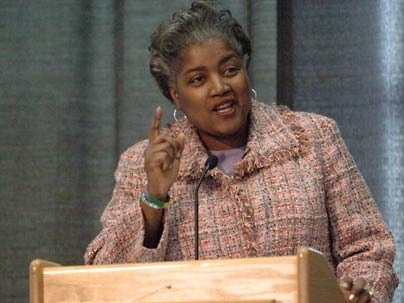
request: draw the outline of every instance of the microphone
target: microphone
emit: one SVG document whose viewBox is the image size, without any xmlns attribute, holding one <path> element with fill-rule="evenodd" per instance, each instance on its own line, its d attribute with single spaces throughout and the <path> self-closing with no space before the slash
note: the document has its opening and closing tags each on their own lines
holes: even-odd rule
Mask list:
<svg viewBox="0 0 404 303">
<path fill-rule="evenodd" d="M 208 158 L 205 163 L 204 166 L 204 170 L 197 184 L 196 188 L 194 192 L 194 218 L 195 248 L 195 260 L 199 260 L 199 201 L 198 194 L 200 186 L 207 172 L 217 166 L 218 160 L 218 158 L 214 155 L 210 153 L 208 153 Z"/>
</svg>

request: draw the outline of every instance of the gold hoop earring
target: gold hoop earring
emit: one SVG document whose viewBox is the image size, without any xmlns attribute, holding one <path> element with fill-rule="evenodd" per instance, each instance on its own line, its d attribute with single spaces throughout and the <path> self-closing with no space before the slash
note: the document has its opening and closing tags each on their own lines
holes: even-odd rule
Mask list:
<svg viewBox="0 0 404 303">
<path fill-rule="evenodd" d="M 177 109 L 174 109 L 173 112 L 173 117 L 176 122 L 180 120 L 186 120 L 187 118 L 188 117 L 184 114 L 183 113 L 183 117 L 179 119 L 177 117 Z"/>
</svg>

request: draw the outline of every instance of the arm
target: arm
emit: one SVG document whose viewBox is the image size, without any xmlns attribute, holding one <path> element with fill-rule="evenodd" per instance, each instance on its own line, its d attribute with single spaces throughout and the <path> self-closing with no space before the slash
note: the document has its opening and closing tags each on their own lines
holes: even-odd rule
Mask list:
<svg viewBox="0 0 404 303">
<path fill-rule="evenodd" d="M 115 175 L 116 183 L 111 200 L 101 216 L 102 230 L 90 244 L 84 257 L 86 264 L 113 263 L 147 262 L 164 260 L 165 251 L 165 231 L 168 230 L 168 225 L 164 222 L 163 234 L 156 248 L 152 249 L 147 248 L 144 244 L 146 228 L 141 206 L 139 199 L 145 185 L 146 179 L 143 167 L 143 151 L 146 145 L 143 142 L 132 147 L 122 154 Z M 165 212 L 163 216 L 165 222 L 167 214 Z"/>
<path fill-rule="evenodd" d="M 101 219 L 103 226 L 103 230 L 89 246 L 85 258 L 86 264 L 99 263 L 108 263 L 141 262 L 160 260 L 164 259 L 166 242 L 162 240 L 168 229 L 165 210 L 151 207 L 139 201 L 146 185 L 148 193 L 156 199 L 163 201 L 168 197 L 168 193 L 178 174 L 180 160 L 184 145 L 184 134 L 179 134 L 175 139 L 166 133 L 160 132 L 160 127 L 162 115 L 162 109 L 158 107 L 152 120 L 150 131 L 149 140 L 136 145 L 122 155 L 115 175 L 116 183 L 112 198 Z"/>
<path fill-rule="evenodd" d="M 362 278 L 367 282 L 364 287 L 373 292 L 374 296 L 373 302 L 387 303 L 391 301 L 394 290 L 398 282 L 392 266 L 394 260 L 395 250 L 393 238 L 380 213 L 370 191 L 343 141 L 335 122 L 327 119 L 320 127 L 324 135 L 323 149 L 325 183 L 327 207 L 329 216 L 331 237 L 333 242 L 333 254 L 336 266 L 336 273 L 338 278 L 348 277 L 354 280 Z"/>
<path fill-rule="evenodd" d="M 168 193 L 170 189 L 177 177 L 179 169 L 181 155 L 184 147 L 184 134 L 180 134 L 175 138 L 166 133 L 160 132 L 160 127 L 162 116 L 162 111 L 161 107 L 157 107 L 150 129 L 149 138 L 149 143 L 144 153 L 144 168 L 147 178 L 147 193 L 160 201 L 166 201 L 168 197 Z M 145 224 L 145 237 L 144 242 L 145 246 L 152 248 L 157 246 L 162 233 L 163 224 L 162 220 L 163 216 L 163 209 L 157 209 L 149 206 L 144 203 L 141 203 L 142 212 Z"/>
</svg>

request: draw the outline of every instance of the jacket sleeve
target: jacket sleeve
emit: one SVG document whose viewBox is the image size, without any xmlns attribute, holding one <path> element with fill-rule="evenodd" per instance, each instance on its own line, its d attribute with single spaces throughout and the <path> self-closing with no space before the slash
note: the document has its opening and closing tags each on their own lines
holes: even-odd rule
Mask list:
<svg viewBox="0 0 404 303">
<path fill-rule="evenodd" d="M 115 175 L 116 184 L 113 191 L 112 198 L 102 214 L 101 218 L 102 230 L 89 245 L 84 256 L 85 264 L 137 263 L 142 262 L 162 261 L 164 259 L 168 226 L 165 212 L 164 229 L 158 248 L 150 249 L 143 246 L 144 234 L 144 224 L 143 217 L 139 203 L 141 193 L 145 184 L 146 179 L 143 167 L 143 154 L 144 144 L 139 144 L 132 147 L 121 155 Z"/>
<path fill-rule="evenodd" d="M 372 302 L 386 303 L 391 302 L 394 291 L 399 281 L 393 269 L 393 264 L 395 253 L 395 247 L 392 235 L 385 223 L 379 210 L 363 177 L 359 171 L 341 136 L 337 126 L 333 120 L 326 119 L 321 123 L 320 128 L 324 136 L 322 147 L 324 166 L 326 200 L 329 218 L 334 260 L 336 267 L 336 274 L 338 278 L 348 276 L 354 279 L 360 277 L 366 278 L 367 283 L 366 287 L 374 293 L 374 298 Z"/>
</svg>

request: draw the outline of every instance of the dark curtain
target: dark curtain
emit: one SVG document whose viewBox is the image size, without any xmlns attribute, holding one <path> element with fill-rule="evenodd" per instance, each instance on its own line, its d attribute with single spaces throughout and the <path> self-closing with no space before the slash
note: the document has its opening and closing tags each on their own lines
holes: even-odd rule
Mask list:
<svg viewBox="0 0 404 303">
<path fill-rule="evenodd" d="M 114 101 L 114 32 L 113 6 L 109 3 L 93 5 L 91 1 L 9 1 L 0 2 L 0 156 L 0 246 L 0 302 L 28 302 L 28 267 L 31 260 L 38 257 L 68 264 L 79 263 L 86 243 L 98 226 L 94 217 L 99 215 L 110 192 L 116 159 L 114 145 L 115 106 Z"/>
<path fill-rule="evenodd" d="M 111 195 L 114 183 L 113 176 L 119 154 L 134 142 L 147 137 L 152 114 L 157 105 L 164 105 L 166 121 L 172 120 L 172 106 L 161 95 L 148 71 L 148 53 L 149 37 L 160 21 L 178 8 L 189 5 L 190 1 L 182 0 L 168 1 L 164 0 L 106 1 L 3 0 L 0 4 L 0 212 L 0 301 L 5 303 L 28 302 L 28 267 L 32 259 L 41 258 L 67 265 L 82 264 L 85 248 L 100 229 L 99 218 Z M 223 1 L 254 37 L 255 57 L 251 65 L 251 71 L 258 70 L 257 75 L 267 83 L 256 81 L 256 88 L 262 98 L 275 101 L 276 33 L 276 1 L 227 0 Z"/>
<path fill-rule="evenodd" d="M 393 233 L 397 247 L 397 254 L 394 266 L 401 281 L 404 281 L 404 237 L 403 232 L 404 210 L 404 104 L 404 0 L 354 1 L 347 0 L 333 1 L 300 1 L 286 0 L 278 2 L 278 77 L 277 88 L 278 100 L 287 104 L 297 110 L 317 112 L 334 118 L 338 123 L 343 136 L 370 188 L 386 221 Z M 404 302 L 402 283 L 395 293 L 394 303 Z"/>
</svg>

